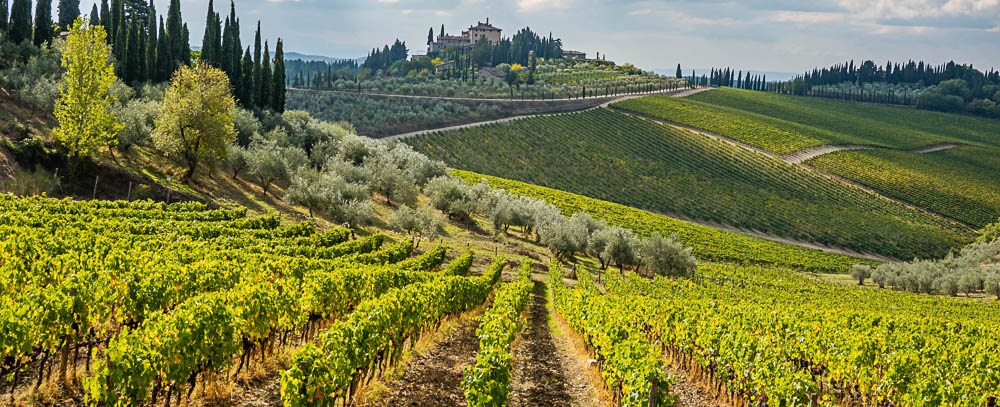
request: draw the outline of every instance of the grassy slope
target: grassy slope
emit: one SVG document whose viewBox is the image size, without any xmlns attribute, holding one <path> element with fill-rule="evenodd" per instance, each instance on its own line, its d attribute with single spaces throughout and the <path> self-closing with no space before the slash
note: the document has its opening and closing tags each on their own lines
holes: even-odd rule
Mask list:
<svg viewBox="0 0 1000 407">
<path fill-rule="evenodd" d="M 643 209 L 809 242 L 900 258 L 938 256 L 972 239 L 971 232 L 935 216 L 919 212 L 830 180 L 810 171 L 734 146 L 649 121 L 602 109 L 583 113 L 519 120 L 514 122 L 417 137 L 406 140 L 419 151 L 457 168 L 536 184 Z"/>
<path fill-rule="evenodd" d="M 873 187 L 890 196 L 907 201 L 980 228 L 1000 218 L 1000 149 L 966 146 L 924 154 L 887 150 L 845 151 L 820 156 L 808 161 L 808 164 Z"/>
<path fill-rule="evenodd" d="M 908 149 L 930 144 L 951 142 L 996 147 L 1000 147 L 1000 121 L 977 117 L 895 107 L 854 103 L 817 98 L 799 97 L 725 88 L 701 93 L 689 97 L 694 101 L 760 114 L 809 126 L 847 136 L 864 140 L 869 144 Z"/>
<path fill-rule="evenodd" d="M 571 193 L 501 178 L 483 175 L 467 171 L 455 170 L 455 174 L 471 184 L 484 179 L 491 185 L 520 195 L 543 199 L 559 208 L 566 215 L 583 211 L 610 224 L 624 226 L 645 237 L 656 232 L 666 235 L 676 235 L 684 244 L 693 248 L 693 252 L 699 259 L 751 264 L 763 264 L 787 267 L 799 270 L 834 273 L 845 273 L 854 263 L 867 262 L 850 257 L 756 238 L 675 219 L 626 206 Z"/>
</svg>

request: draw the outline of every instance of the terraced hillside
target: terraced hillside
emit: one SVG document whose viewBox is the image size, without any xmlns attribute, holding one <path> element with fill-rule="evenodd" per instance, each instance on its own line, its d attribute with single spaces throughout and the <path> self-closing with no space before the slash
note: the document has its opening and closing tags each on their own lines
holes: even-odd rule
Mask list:
<svg viewBox="0 0 1000 407">
<path fill-rule="evenodd" d="M 869 145 L 900 149 L 911 149 L 937 144 L 952 143 L 994 147 L 1000 147 L 1000 121 L 974 117 L 894 107 L 871 105 L 725 88 L 721 88 L 680 99 L 654 96 L 615 103 L 612 107 L 630 111 L 710 131 L 779 154 L 786 154 L 809 147 L 846 144 Z"/>
<path fill-rule="evenodd" d="M 971 240 L 970 231 L 933 216 L 832 181 L 812 171 L 692 133 L 604 109 L 579 113 L 535 118 L 444 133 L 429 134 L 405 140 L 416 149 L 455 168 L 522 181 L 635 207 L 805 241 L 902 258 L 942 255 L 950 248 Z"/>
<path fill-rule="evenodd" d="M 842 151 L 817 157 L 805 162 L 811 165 L 846 178 L 874 187 L 885 194 L 920 206 L 980 228 L 1000 219 L 1000 149 L 969 146 L 960 147 L 923 154 L 890 150 L 868 150 Z"/>
</svg>

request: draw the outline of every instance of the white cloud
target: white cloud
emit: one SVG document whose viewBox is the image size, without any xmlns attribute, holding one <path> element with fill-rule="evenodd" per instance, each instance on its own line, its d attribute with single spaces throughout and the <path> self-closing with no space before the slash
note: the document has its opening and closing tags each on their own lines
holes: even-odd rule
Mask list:
<svg viewBox="0 0 1000 407">
<path fill-rule="evenodd" d="M 399 0 L 375 0 L 379 3 L 386 4 L 395 4 L 399 2 Z"/>
<path fill-rule="evenodd" d="M 785 10 L 776 12 L 772 17 L 773 21 L 780 22 L 805 23 L 813 24 L 818 23 L 825 23 L 838 22 L 847 19 L 847 15 L 843 13 L 829 12 L 788 11 Z"/>
<path fill-rule="evenodd" d="M 518 12 L 533 12 L 550 9 L 565 9 L 569 7 L 570 0 L 517 0 L 516 4 Z"/>
<path fill-rule="evenodd" d="M 862 17 L 873 18 L 900 19 L 911 19 L 921 17 L 933 17 L 963 15 L 971 16 L 980 13 L 997 9 L 1000 4 L 1000 0 L 868 0 L 840 0 L 839 4 L 846 9 Z"/>
</svg>

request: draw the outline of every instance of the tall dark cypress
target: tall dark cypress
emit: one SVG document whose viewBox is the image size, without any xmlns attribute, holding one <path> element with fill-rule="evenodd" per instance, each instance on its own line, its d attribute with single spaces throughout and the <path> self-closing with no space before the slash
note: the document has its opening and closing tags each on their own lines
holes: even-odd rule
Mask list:
<svg viewBox="0 0 1000 407">
<path fill-rule="evenodd" d="M 254 85 L 254 78 L 253 73 L 255 69 L 249 46 L 247 47 L 242 59 L 242 72 L 245 73 L 242 77 L 242 88 L 240 102 L 241 106 L 248 108 L 254 107 L 254 96 L 255 92 Z"/>
<path fill-rule="evenodd" d="M 265 40 L 264 47 L 264 51 L 262 57 L 260 78 L 261 78 L 260 90 L 261 92 L 256 100 L 258 107 L 265 108 L 269 106 L 271 100 L 272 82 L 272 71 L 270 65 L 270 56 L 268 43 Z"/>
<path fill-rule="evenodd" d="M 9 25 L 9 4 L 8 0 L 0 0 L 0 32 L 6 33 L 8 29 Z"/>
<path fill-rule="evenodd" d="M 99 10 L 96 3 L 94 3 L 92 8 L 88 22 L 92 25 L 99 25 L 100 23 L 100 19 Z"/>
<path fill-rule="evenodd" d="M 232 51 L 231 34 L 232 36 L 231 27 L 231 22 L 229 17 L 226 17 L 224 25 L 220 51 L 218 59 L 220 68 L 224 71 L 231 80 L 232 78 L 232 64 L 231 55 Z"/>
<path fill-rule="evenodd" d="M 215 23 L 214 0 L 209 0 L 208 8 L 206 18 L 205 29 L 203 37 L 201 52 L 201 59 L 210 64 L 215 65 L 216 61 L 215 37 L 214 30 L 218 29 L 218 27 Z"/>
<path fill-rule="evenodd" d="M 262 85 L 263 85 L 262 72 L 262 66 L 261 29 L 261 24 L 258 20 L 254 43 L 254 61 L 253 84 L 253 100 L 258 106 L 267 102 L 265 100 L 263 103 L 261 98 L 263 94 Z"/>
<path fill-rule="evenodd" d="M 51 0 L 40 0 L 36 6 L 34 38 L 34 44 L 37 46 L 50 43 L 53 36 L 53 31 L 51 15 Z"/>
<path fill-rule="evenodd" d="M 11 9 L 10 38 L 13 43 L 20 43 L 26 40 L 30 40 L 32 35 L 31 8 L 31 0 L 14 0 Z"/>
<path fill-rule="evenodd" d="M 76 18 L 80 16 L 80 0 L 59 0 L 58 13 L 58 24 L 62 30 L 67 31 L 69 27 L 71 27 Z"/>
<path fill-rule="evenodd" d="M 127 45 L 128 41 L 127 28 L 120 25 L 115 36 L 115 41 L 111 51 L 115 61 L 115 72 L 118 77 L 123 79 L 127 78 Z"/>
<path fill-rule="evenodd" d="M 279 113 L 283 113 L 285 109 L 286 78 L 284 57 L 283 54 L 283 41 L 278 37 L 275 51 L 274 60 L 274 68 L 272 82 L 273 89 L 271 96 L 271 106 L 273 110 Z"/>
<path fill-rule="evenodd" d="M 157 73 L 159 65 L 157 60 L 158 42 L 157 17 L 154 2 L 150 0 L 149 5 L 149 15 L 146 24 L 146 33 L 145 52 L 146 69 L 145 76 L 147 80 L 155 82 L 158 81 Z"/>
<path fill-rule="evenodd" d="M 190 32 L 186 23 L 183 24 L 181 47 L 181 52 L 180 56 L 181 62 L 185 65 L 190 65 L 191 63 L 190 33 Z"/>
<path fill-rule="evenodd" d="M 138 24 L 134 21 L 130 21 L 119 27 L 120 32 L 127 32 L 127 39 L 125 61 L 125 72 L 124 79 L 127 84 L 133 86 L 139 82 L 140 76 L 140 72 L 142 68 L 140 59 L 142 55 L 141 53 L 140 40 L 138 32 L 139 28 Z"/>
<path fill-rule="evenodd" d="M 171 0 L 168 10 L 166 22 L 166 37 L 170 47 L 171 63 L 169 76 L 178 64 L 182 63 L 186 60 L 183 53 L 187 47 L 184 36 L 184 25 L 182 18 L 180 4 L 180 0 Z"/>
<path fill-rule="evenodd" d="M 111 12 L 109 6 L 108 0 L 101 0 L 100 17 L 100 23 L 105 29 L 106 33 L 108 33 L 109 43 L 113 43 L 113 38 L 109 33 L 111 21 Z"/>
<path fill-rule="evenodd" d="M 243 71 L 242 62 L 243 48 L 241 43 L 239 18 L 236 16 L 235 3 L 231 0 L 230 21 L 230 49 L 229 54 L 224 57 L 230 58 L 230 65 L 231 69 L 230 76 L 231 83 L 234 89 L 242 90 L 242 81 Z"/>
<path fill-rule="evenodd" d="M 119 34 L 119 30 L 122 28 L 124 17 L 124 0 L 111 0 L 111 25 L 108 34 L 114 37 L 116 42 Z"/>
<path fill-rule="evenodd" d="M 169 80 L 175 65 L 175 59 L 172 55 L 172 49 L 169 37 L 166 33 L 164 23 L 162 15 L 159 19 L 159 23 L 157 49 L 156 81 L 164 81 Z"/>
</svg>

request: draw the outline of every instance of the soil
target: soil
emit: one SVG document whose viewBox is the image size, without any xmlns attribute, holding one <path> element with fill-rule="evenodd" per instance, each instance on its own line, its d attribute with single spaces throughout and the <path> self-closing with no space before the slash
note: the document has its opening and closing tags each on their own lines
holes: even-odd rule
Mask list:
<svg viewBox="0 0 1000 407">
<path fill-rule="evenodd" d="M 568 371 L 559 356 L 548 326 L 548 309 L 546 305 L 545 284 L 536 280 L 534 284 L 534 289 L 527 313 L 527 320 L 519 340 L 514 344 L 512 378 L 511 382 L 512 390 L 507 404 L 512 407 L 581 405 L 571 391 L 574 387 L 567 375 Z"/>
<path fill-rule="evenodd" d="M 467 405 L 461 386 L 464 368 L 475 363 L 475 359 L 479 344 L 475 333 L 479 320 L 472 318 L 462 320 L 442 341 L 432 347 L 429 351 L 413 360 L 400 380 L 389 385 L 388 396 L 383 400 L 385 406 L 463 406 Z"/>
</svg>

